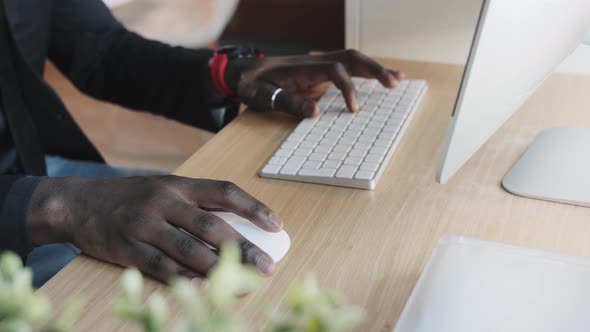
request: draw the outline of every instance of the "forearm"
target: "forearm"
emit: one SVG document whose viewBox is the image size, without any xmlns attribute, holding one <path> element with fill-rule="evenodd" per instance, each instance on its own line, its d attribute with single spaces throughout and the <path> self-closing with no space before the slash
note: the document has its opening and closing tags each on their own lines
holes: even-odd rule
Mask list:
<svg viewBox="0 0 590 332">
<path fill-rule="evenodd" d="M 48 56 L 66 76 L 82 91 L 94 97 L 135 109 L 151 112 L 206 129 L 217 130 L 219 125 L 212 114 L 212 109 L 222 105 L 223 100 L 216 92 L 210 80 L 208 63 L 212 55 L 211 50 L 194 50 L 178 47 L 173 47 L 156 41 L 148 40 L 124 28 L 113 16 L 100 0 L 77 1 L 73 0 L 66 0 L 54 5 Z"/>
<path fill-rule="evenodd" d="M 132 108 L 147 111 L 185 122 L 201 115 L 204 127 L 208 127 L 207 119 L 208 111 L 223 104 L 223 99 L 217 94 L 210 80 L 208 63 L 212 55 L 212 50 L 192 50 L 179 47 L 174 47 L 155 41 L 145 39 L 132 32 L 121 30 L 110 34 L 109 40 L 104 42 L 107 46 L 96 66 L 83 77 L 76 78 L 81 89 L 95 97 Z"/>
</svg>

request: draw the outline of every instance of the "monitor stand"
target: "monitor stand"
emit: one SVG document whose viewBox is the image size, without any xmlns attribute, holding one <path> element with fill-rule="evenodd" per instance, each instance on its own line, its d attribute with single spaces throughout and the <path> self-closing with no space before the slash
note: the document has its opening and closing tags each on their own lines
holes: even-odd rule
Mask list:
<svg viewBox="0 0 590 332">
<path fill-rule="evenodd" d="M 523 155 L 506 175 L 502 183 L 504 188 L 513 194 L 525 197 L 583 206 L 590 207 L 590 129 L 566 127 L 558 127 L 545 130 L 539 134 Z"/>
</svg>

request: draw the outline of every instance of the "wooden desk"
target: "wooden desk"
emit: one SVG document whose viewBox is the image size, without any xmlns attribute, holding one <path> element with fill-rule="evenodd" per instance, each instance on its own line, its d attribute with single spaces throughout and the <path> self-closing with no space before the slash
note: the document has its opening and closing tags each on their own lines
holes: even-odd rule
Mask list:
<svg viewBox="0 0 590 332">
<path fill-rule="evenodd" d="M 516 197 L 501 189 L 499 181 L 541 129 L 556 125 L 573 125 L 590 127 L 590 77 L 554 75 L 523 108 L 477 154 L 446 186 L 435 183 L 434 176 L 447 126 L 457 92 L 462 68 L 457 66 L 412 62 L 384 61 L 388 65 L 403 69 L 413 78 L 428 79 L 430 91 L 376 190 L 369 191 L 264 179 L 257 176 L 257 171 L 298 121 L 280 114 L 266 115 L 247 113 L 241 116 L 200 150 L 177 170 L 177 174 L 194 177 L 225 179 L 235 182 L 268 204 L 286 220 L 286 228 L 293 241 L 290 252 L 279 265 L 276 273 L 261 291 L 244 299 L 240 313 L 258 327 L 264 322 L 259 317 L 250 313 L 260 297 L 273 304 L 281 303 L 288 285 L 310 271 L 315 271 L 322 285 L 340 290 L 352 303 L 366 308 L 369 317 L 358 331 L 391 331 L 425 263 L 438 239 L 445 234 L 462 235 L 570 254 L 590 256 L 590 209 Z M 91 301 L 78 326 L 80 330 L 127 330 L 129 326 L 122 324 L 110 315 L 110 304 L 117 289 L 121 269 L 80 256 L 42 289 L 59 305 L 71 295 L 83 292 Z M 149 291 L 160 286 L 151 282 Z"/>
</svg>

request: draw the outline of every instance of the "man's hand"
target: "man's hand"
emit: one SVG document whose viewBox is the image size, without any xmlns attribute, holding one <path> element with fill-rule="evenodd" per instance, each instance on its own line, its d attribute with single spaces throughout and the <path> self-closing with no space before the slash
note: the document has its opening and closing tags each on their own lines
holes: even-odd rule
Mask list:
<svg viewBox="0 0 590 332">
<path fill-rule="evenodd" d="M 271 274 L 275 264 L 268 255 L 244 238 L 225 222 L 207 211 L 220 210 L 232 212 L 250 220 L 265 230 L 275 232 L 282 228 L 282 221 L 266 206 L 229 181 L 198 180 L 173 176 L 155 177 L 138 177 L 114 179 L 44 178 L 34 192 L 27 216 L 27 227 L 30 240 L 35 245 L 57 242 L 71 242 L 87 254 L 123 266 L 136 266 L 145 273 L 163 281 L 169 281 L 174 275 L 182 275 L 191 278 L 205 277 L 217 260 L 217 254 L 203 243 L 218 248 L 226 241 L 236 241 L 242 249 L 244 262 L 254 264 L 263 274 Z"/>
<path fill-rule="evenodd" d="M 279 87 L 285 90 L 276 96 L 275 109 L 303 117 L 312 117 L 318 115 L 320 111 L 311 96 L 317 86 L 325 82 L 331 81 L 336 87 L 342 91 L 347 106 L 350 111 L 355 112 L 359 109 L 355 87 L 351 80 L 351 76 L 376 79 L 385 87 L 394 88 L 403 77 L 403 73 L 385 68 L 370 58 L 355 50 L 345 50 L 314 56 L 298 56 L 237 59 L 230 62 L 227 69 L 225 79 L 228 84 L 247 105 L 255 110 L 262 111 L 271 111 L 271 100 L 273 92 Z"/>
</svg>

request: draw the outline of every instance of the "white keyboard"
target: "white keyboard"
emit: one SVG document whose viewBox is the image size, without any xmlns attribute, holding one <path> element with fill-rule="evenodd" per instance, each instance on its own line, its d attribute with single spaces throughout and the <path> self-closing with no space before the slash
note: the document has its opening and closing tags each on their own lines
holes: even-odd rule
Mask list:
<svg viewBox="0 0 590 332">
<path fill-rule="evenodd" d="M 378 181 L 427 90 L 427 83 L 421 80 L 401 81 L 400 86 L 394 89 L 386 89 L 375 80 L 358 79 L 354 78 L 354 82 L 357 88 L 360 108 L 359 112 L 353 113 L 348 111 L 341 93 L 334 87 L 330 88 L 318 103 L 322 116 L 302 120 L 260 171 L 262 177 L 367 189 L 373 189 Z"/>
</svg>

